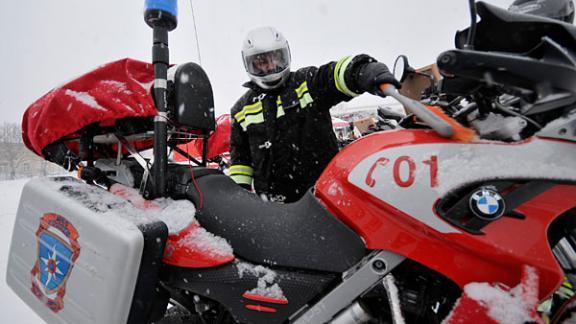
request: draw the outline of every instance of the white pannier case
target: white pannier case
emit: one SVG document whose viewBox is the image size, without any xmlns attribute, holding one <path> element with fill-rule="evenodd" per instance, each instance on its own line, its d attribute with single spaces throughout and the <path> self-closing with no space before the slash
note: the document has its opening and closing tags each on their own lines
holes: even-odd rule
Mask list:
<svg viewBox="0 0 576 324">
<path fill-rule="evenodd" d="M 150 217 L 141 219 L 137 210 L 128 202 L 98 187 L 83 183 L 70 177 L 40 178 L 29 181 L 23 190 L 14 228 L 7 269 L 7 283 L 46 323 L 141 323 L 152 307 L 155 283 L 150 281 L 157 273 L 168 232 L 165 224 Z"/>
</svg>

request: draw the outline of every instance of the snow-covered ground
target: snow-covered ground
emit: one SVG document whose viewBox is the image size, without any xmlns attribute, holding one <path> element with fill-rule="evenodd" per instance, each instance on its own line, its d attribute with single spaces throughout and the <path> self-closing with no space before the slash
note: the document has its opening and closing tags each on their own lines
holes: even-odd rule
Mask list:
<svg viewBox="0 0 576 324">
<path fill-rule="evenodd" d="M 28 179 L 10 181 L 0 181 L 0 279 L 0 323 L 36 324 L 40 323 L 44 323 L 25 303 L 18 298 L 6 284 L 6 269 L 9 249 L 12 235 L 12 231 L 21 191 Z"/>
</svg>

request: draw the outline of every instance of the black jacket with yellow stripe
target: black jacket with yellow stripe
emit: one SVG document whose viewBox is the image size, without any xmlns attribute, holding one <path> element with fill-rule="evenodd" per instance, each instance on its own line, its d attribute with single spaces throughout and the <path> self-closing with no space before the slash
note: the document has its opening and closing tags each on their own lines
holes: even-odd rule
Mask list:
<svg viewBox="0 0 576 324">
<path fill-rule="evenodd" d="M 238 184 L 247 185 L 253 184 L 257 193 L 263 193 L 274 199 L 288 202 L 297 200 L 313 185 L 325 167 L 338 151 L 338 147 L 331 120 L 329 109 L 340 102 L 349 100 L 363 92 L 357 85 L 357 80 L 362 77 L 359 72 L 361 66 L 375 60 L 366 55 L 344 57 L 340 60 L 317 67 L 306 67 L 291 73 L 286 82 L 279 89 L 265 90 L 250 82 L 245 84 L 249 89 L 237 102 L 232 109 L 231 154 L 232 163 L 229 174 Z"/>
</svg>

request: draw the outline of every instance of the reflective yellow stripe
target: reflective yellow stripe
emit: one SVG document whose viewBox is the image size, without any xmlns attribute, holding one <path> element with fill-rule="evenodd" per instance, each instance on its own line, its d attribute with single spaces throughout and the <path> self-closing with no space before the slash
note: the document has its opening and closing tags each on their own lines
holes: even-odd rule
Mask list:
<svg viewBox="0 0 576 324">
<path fill-rule="evenodd" d="M 313 100 L 309 93 L 305 93 L 299 101 L 300 101 L 300 105 L 302 109 L 306 107 L 308 105 L 313 102 Z"/>
<path fill-rule="evenodd" d="M 250 173 L 245 173 L 237 171 L 233 173 L 231 171 L 230 174 L 231 176 L 240 175 L 242 175 L 252 177 L 252 174 Z"/>
<path fill-rule="evenodd" d="M 246 116 L 247 114 L 251 114 L 256 113 L 262 111 L 262 103 L 263 102 L 259 101 L 253 104 L 244 106 L 242 110 L 235 114 L 234 117 L 238 122 L 242 122 Z"/>
<path fill-rule="evenodd" d="M 552 305 L 552 298 L 549 298 L 543 302 L 538 306 L 537 311 L 544 313 L 546 313 L 550 312 Z"/>
<path fill-rule="evenodd" d="M 282 106 L 278 106 L 277 113 L 276 119 L 277 118 L 281 117 L 285 115 L 285 112 Z"/>
<path fill-rule="evenodd" d="M 556 291 L 556 293 L 564 298 L 569 298 L 573 296 L 574 296 L 575 293 L 569 288 L 562 286 Z"/>
<path fill-rule="evenodd" d="M 259 113 L 260 112 L 262 111 L 262 107 L 260 104 L 260 106 L 255 108 L 248 111 L 244 111 L 244 109 L 241 113 L 243 114 L 237 118 L 235 119 L 239 122 L 242 122 L 246 117 L 246 115 Z"/>
<path fill-rule="evenodd" d="M 230 166 L 230 175 L 240 174 L 250 176 L 254 175 L 253 174 L 253 168 L 249 166 L 237 164 L 238 165 L 234 165 Z"/>
<path fill-rule="evenodd" d="M 359 94 L 352 92 L 347 86 L 345 82 L 345 73 L 348 66 L 352 60 L 354 56 L 348 56 L 339 60 L 336 64 L 334 71 L 334 77 L 336 88 L 341 92 L 349 96 L 354 97 L 358 96 Z"/>
<path fill-rule="evenodd" d="M 264 121 L 262 110 L 263 110 L 261 100 L 253 104 L 244 106 L 242 110 L 234 115 L 234 117 L 241 126 L 244 131 L 246 131 L 248 125 L 253 124 L 260 123 Z"/>
<path fill-rule="evenodd" d="M 253 170 L 253 169 L 250 165 L 242 164 L 234 164 L 230 166 L 231 171 L 232 170 L 237 169 L 241 169 L 245 170 L 246 169 Z"/>
<path fill-rule="evenodd" d="M 277 113 L 276 118 L 278 118 L 284 116 L 285 114 L 282 104 L 281 98 L 279 95 L 277 98 L 277 103 L 276 101 L 277 107 Z"/>
<path fill-rule="evenodd" d="M 296 89 L 295 90 L 297 94 L 298 98 L 301 98 L 304 93 L 308 91 L 307 82 L 308 81 L 305 81 Z"/>
<path fill-rule="evenodd" d="M 243 107 L 243 110 L 252 110 L 261 105 L 263 103 L 260 101 L 257 102 L 250 105 L 247 105 Z"/>
<path fill-rule="evenodd" d="M 304 108 L 308 105 L 314 101 L 308 91 L 307 81 L 304 81 L 299 87 L 295 89 L 295 91 L 299 100 L 301 109 L 302 108 Z"/>
<path fill-rule="evenodd" d="M 242 184 L 251 185 L 252 181 L 252 177 L 251 176 L 239 175 L 231 175 L 230 178 L 238 184 Z"/>
<path fill-rule="evenodd" d="M 247 115 L 245 116 L 244 120 L 240 123 L 243 130 L 246 130 L 249 125 L 263 123 L 264 121 L 264 116 L 262 112 L 262 108 L 260 108 L 259 113 L 254 115 L 253 114 Z"/>
</svg>

